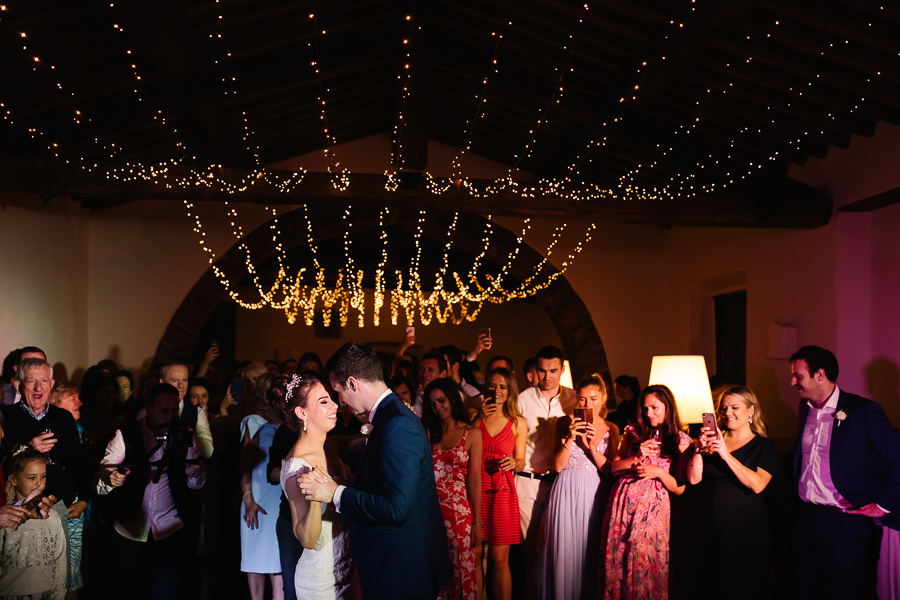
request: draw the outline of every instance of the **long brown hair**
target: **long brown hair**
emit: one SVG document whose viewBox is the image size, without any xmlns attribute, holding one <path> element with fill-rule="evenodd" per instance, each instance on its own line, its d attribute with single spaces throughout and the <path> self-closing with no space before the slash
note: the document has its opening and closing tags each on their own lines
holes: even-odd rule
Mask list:
<svg viewBox="0 0 900 600">
<path fill-rule="evenodd" d="M 501 407 L 504 415 L 508 418 L 514 419 L 521 415 L 518 409 L 518 389 L 516 380 L 511 371 L 503 367 L 497 367 L 488 372 L 485 378 L 485 388 L 490 385 L 490 381 L 495 374 L 503 377 L 506 383 L 507 389 L 507 399 Z M 479 412 L 479 418 L 483 418 L 483 413 Z"/>
<path fill-rule="evenodd" d="M 266 399 L 270 406 L 281 415 L 282 423 L 293 431 L 301 432 L 303 425 L 295 410 L 298 407 L 306 408 L 308 400 L 308 395 L 311 388 L 322 381 L 319 374 L 309 369 L 293 376 L 281 375 L 275 380 L 266 394 Z"/>
<path fill-rule="evenodd" d="M 661 438 L 660 454 L 664 456 L 675 457 L 678 453 L 678 443 L 679 435 L 682 429 L 678 415 L 674 395 L 667 386 L 660 384 L 654 384 L 645 388 L 640 395 L 638 406 L 638 419 L 636 425 L 636 432 L 638 437 L 637 445 L 650 438 L 652 430 L 644 408 L 645 399 L 650 395 L 654 395 L 666 406 L 666 413 L 664 421 L 660 426 Z"/>
</svg>

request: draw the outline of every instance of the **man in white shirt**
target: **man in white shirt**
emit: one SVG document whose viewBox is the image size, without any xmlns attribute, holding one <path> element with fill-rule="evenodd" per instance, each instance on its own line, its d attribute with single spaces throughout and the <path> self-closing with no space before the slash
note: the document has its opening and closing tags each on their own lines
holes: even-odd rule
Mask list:
<svg viewBox="0 0 900 600">
<path fill-rule="evenodd" d="M 117 431 L 107 446 L 99 472 L 96 490 L 99 495 L 109 495 L 116 531 L 115 564 L 110 571 L 111 591 L 122 597 L 130 597 L 130 593 L 149 588 L 154 599 L 176 598 L 184 568 L 194 551 L 187 529 L 198 524 L 200 516 L 199 499 L 195 493 L 205 485 L 205 473 L 199 444 L 195 435 L 174 425 L 177 412 L 179 392 L 170 384 L 158 384 L 149 393 L 146 416 L 134 425 Z M 143 581 L 141 575 L 149 576 L 149 581 Z"/>
<path fill-rule="evenodd" d="M 805 346 L 791 356 L 792 383 L 801 395 L 798 441 L 794 456 L 794 469 L 799 500 L 795 517 L 794 534 L 799 598 L 853 598 L 874 597 L 876 550 L 876 518 L 892 526 L 900 509 L 900 435 L 891 425 L 879 404 L 839 389 L 836 383 L 839 371 L 837 360 L 829 350 L 815 346 Z"/>
<path fill-rule="evenodd" d="M 539 593 L 542 584 L 541 577 L 542 570 L 537 562 L 543 551 L 536 546 L 540 535 L 541 517 L 549 499 L 549 494 L 552 484 L 553 446 L 556 422 L 559 417 L 571 414 L 576 402 L 575 391 L 560 385 L 560 378 L 564 371 L 563 352 L 554 346 L 545 346 L 539 350 L 536 356 L 536 369 L 538 376 L 538 385 L 525 389 L 518 397 L 518 408 L 528 427 L 524 470 L 516 473 L 516 489 L 518 497 L 525 566 L 525 572 L 529 579 L 525 585 L 526 593 Z"/>
</svg>

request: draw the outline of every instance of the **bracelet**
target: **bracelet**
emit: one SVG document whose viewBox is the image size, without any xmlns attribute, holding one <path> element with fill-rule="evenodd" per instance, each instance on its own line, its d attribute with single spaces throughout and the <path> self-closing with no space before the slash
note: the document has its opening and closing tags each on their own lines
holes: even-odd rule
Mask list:
<svg viewBox="0 0 900 600">
<path fill-rule="evenodd" d="M 481 522 L 477 522 L 473 523 L 473 525 L 477 525 L 478 526 L 483 527 L 483 523 Z"/>
<path fill-rule="evenodd" d="M 248 490 L 243 494 L 242 499 L 243 501 L 248 495 L 252 494 L 252 490 Z"/>
</svg>

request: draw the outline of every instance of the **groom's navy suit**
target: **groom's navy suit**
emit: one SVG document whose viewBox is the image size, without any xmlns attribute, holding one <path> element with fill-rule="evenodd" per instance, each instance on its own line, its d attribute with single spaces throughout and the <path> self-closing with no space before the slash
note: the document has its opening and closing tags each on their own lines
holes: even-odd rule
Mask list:
<svg viewBox="0 0 900 600">
<path fill-rule="evenodd" d="M 900 435 L 892 426 L 880 405 L 863 397 L 840 390 L 835 415 L 843 411 L 844 419 L 834 419 L 829 445 L 829 463 L 832 482 L 840 494 L 857 509 L 874 502 L 891 513 L 884 518 L 888 523 L 900 513 Z M 875 528 L 874 519 L 867 517 L 840 513 L 800 501 L 795 520 L 799 597 L 834 598 L 847 599 L 860 596 L 866 588 L 872 589 L 874 573 L 871 558 L 871 536 Z M 801 476 L 802 438 L 809 411 L 807 400 L 800 402 L 798 441 L 794 456 L 795 490 Z"/>
<path fill-rule="evenodd" d="M 843 411 L 847 418 L 834 423 L 831 436 L 829 458 L 832 481 L 840 494 L 850 502 L 855 509 L 874 502 L 892 513 L 900 513 L 900 435 L 891 424 L 880 405 L 863 397 L 840 390 L 836 413 Z M 794 456 L 795 481 L 799 481 L 802 455 L 801 446 L 803 431 L 809 411 L 808 401 L 802 400 L 800 406 L 798 441 Z"/>
<path fill-rule="evenodd" d="M 373 427 L 360 460 L 354 485 L 343 490 L 340 501 L 340 508 L 343 519 L 350 523 L 354 557 L 360 582 L 365 600 L 390 599 L 434 598 L 452 576 L 447 541 L 436 490 L 431 450 L 426 433 L 417 416 L 391 392 L 378 405 L 372 423 Z"/>
</svg>

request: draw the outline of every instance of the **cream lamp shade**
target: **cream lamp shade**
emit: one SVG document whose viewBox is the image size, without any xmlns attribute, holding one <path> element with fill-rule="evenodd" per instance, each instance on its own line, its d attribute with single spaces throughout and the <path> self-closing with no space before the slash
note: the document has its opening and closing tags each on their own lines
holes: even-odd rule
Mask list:
<svg viewBox="0 0 900 600">
<path fill-rule="evenodd" d="M 660 384 L 666 385 L 674 395 L 680 421 L 683 425 L 702 422 L 702 414 L 706 412 L 710 413 L 714 412 L 713 403 L 704 356 L 699 355 L 654 356 L 652 360 L 649 385 Z"/>
<path fill-rule="evenodd" d="M 569 388 L 573 388 L 573 384 L 569 361 L 565 359 L 563 363 L 564 367 L 563 373 L 560 378 L 560 385 Z"/>
</svg>

